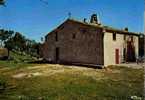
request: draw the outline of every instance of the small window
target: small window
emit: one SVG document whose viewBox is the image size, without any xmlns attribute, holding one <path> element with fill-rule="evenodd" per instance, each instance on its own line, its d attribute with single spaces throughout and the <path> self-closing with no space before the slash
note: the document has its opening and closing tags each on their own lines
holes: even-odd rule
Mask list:
<svg viewBox="0 0 145 100">
<path fill-rule="evenodd" d="M 75 39 L 76 38 L 76 34 L 73 34 L 72 39 Z"/>
<path fill-rule="evenodd" d="M 55 40 L 58 41 L 58 33 L 56 31 L 55 36 Z"/>
<path fill-rule="evenodd" d="M 115 42 L 116 38 L 116 33 L 113 33 L 113 39 Z"/>
</svg>

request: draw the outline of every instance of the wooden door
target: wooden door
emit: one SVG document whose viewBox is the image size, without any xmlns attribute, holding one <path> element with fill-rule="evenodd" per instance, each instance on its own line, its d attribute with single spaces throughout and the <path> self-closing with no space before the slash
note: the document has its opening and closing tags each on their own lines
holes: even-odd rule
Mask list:
<svg viewBox="0 0 145 100">
<path fill-rule="evenodd" d="M 116 64 L 119 64 L 119 49 L 117 49 L 116 48 L 115 53 Z"/>
</svg>

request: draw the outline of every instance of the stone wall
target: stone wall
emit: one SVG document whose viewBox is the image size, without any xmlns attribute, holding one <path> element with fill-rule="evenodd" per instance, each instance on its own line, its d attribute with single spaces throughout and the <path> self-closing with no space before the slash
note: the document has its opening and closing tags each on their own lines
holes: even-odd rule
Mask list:
<svg viewBox="0 0 145 100">
<path fill-rule="evenodd" d="M 89 64 L 102 65 L 104 64 L 103 48 L 103 43 L 102 30 L 101 28 L 91 27 L 89 25 L 85 25 L 80 23 L 76 23 L 72 21 L 67 21 L 59 27 L 50 33 L 46 36 L 46 40 L 44 44 L 43 45 L 43 58 L 44 58 L 49 61 L 56 62 L 56 48 L 59 48 L 59 58 L 58 62 L 71 63 Z"/>
<path fill-rule="evenodd" d="M 57 28 L 51 32 L 47 35 L 44 43 L 42 46 L 41 50 L 41 54 L 42 56 L 45 60 L 54 62 L 59 63 L 74 63 L 85 64 L 104 65 L 106 66 L 111 65 L 115 65 L 116 63 L 116 59 L 115 50 L 118 49 L 119 51 L 119 63 L 123 62 L 124 53 L 124 49 L 126 46 L 126 40 L 124 40 L 124 34 L 127 40 L 131 36 L 133 36 L 134 43 L 135 49 L 135 55 L 137 58 L 138 54 L 138 34 L 134 35 L 128 32 L 121 31 L 115 30 L 111 30 L 113 29 L 108 30 L 108 28 L 103 34 L 104 30 L 103 26 L 95 25 L 91 25 L 80 22 L 75 21 L 71 20 L 67 20 Z M 115 31 L 116 36 L 116 40 L 114 42 L 113 38 L 113 35 L 112 35 Z M 123 32 L 125 33 L 120 33 Z"/>
</svg>

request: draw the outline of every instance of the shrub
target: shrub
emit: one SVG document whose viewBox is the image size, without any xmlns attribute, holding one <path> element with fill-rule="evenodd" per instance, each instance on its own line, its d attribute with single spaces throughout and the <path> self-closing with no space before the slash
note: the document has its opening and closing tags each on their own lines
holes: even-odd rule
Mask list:
<svg viewBox="0 0 145 100">
<path fill-rule="evenodd" d="M 6 86 L 6 82 L 4 80 L 0 79 L 0 92 L 3 92 L 5 90 Z"/>
</svg>

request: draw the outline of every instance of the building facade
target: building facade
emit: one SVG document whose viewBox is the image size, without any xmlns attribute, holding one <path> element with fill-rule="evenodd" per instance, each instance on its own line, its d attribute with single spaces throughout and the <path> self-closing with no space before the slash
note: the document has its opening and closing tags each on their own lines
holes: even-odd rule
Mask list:
<svg viewBox="0 0 145 100">
<path fill-rule="evenodd" d="M 81 64 L 85 64 L 94 65 L 105 66 L 117 64 L 125 62 L 132 62 L 136 61 L 136 57 L 138 57 L 138 39 L 139 35 L 137 33 L 129 32 L 126 27 L 126 30 L 120 30 L 116 29 L 106 26 L 104 26 L 99 23 L 98 22 L 97 17 L 96 15 L 92 15 L 91 20 L 89 23 L 85 21 L 81 22 L 73 19 L 68 19 L 58 27 L 51 32 L 46 35 L 45 40 L 40 49 L 40 53 L 43 59 L 50 62 L 56 63 L 60 63 Z"/>
<path fill-rule="evenodd" d="M 123 63 L 128 62 L 135 62 L 137 57 L 138 57 L 138 37 L 137 35 L 133 35 L 124 33 L 118 34 L 120 33 L 115 33 L 117 34 L 110 32 L 106 32 L 104 36 L 104 65 L 111 65 Z M 115 34 L 117 36 L 112 36 Z"/>
</svg>

